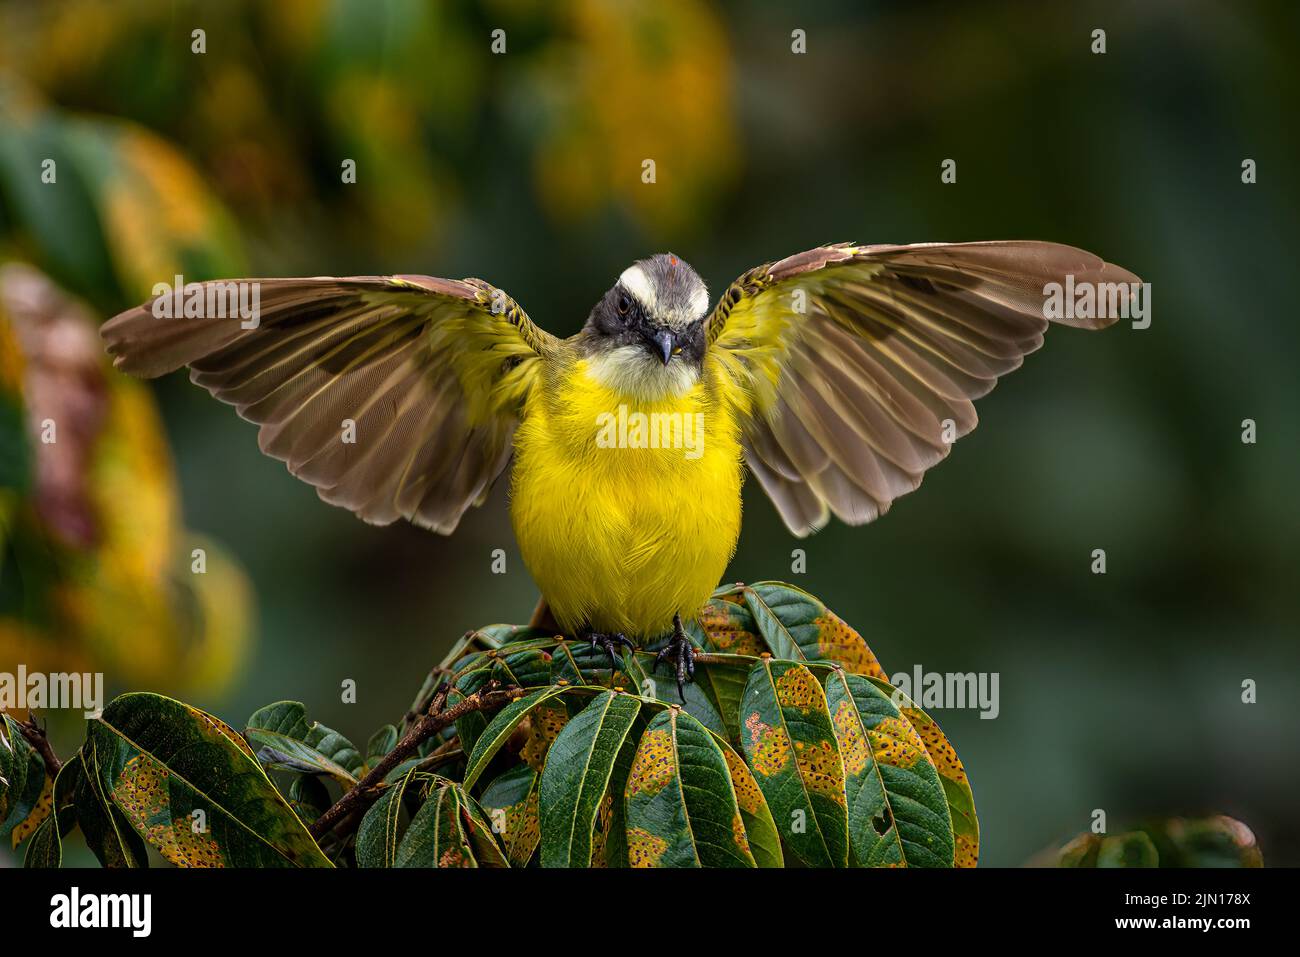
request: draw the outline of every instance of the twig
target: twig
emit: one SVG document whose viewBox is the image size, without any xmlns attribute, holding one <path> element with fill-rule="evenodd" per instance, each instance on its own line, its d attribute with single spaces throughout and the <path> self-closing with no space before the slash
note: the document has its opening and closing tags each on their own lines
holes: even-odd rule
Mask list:
<svg viewBox="0 0 1300 957">
<path fill-rule="evenodd" d="M 403 717 L 403 727 L 407 728 L 429 707 L 434 697 L 441 688 L 436 682 L 437 677 L 450 677 L 455 673 L 449 668 L 439 666 L 430 670 L 423 686 L 411 706 Z M 426 688 L 428 689 L 429 698 L 424 697 Z"/>
<path fill-rule="evenodd" d="M 27 721 L 23 722 L 16 722 L 25 737 L 39 753 L 45 765 L 47 775 L 52 779 L 56 778 L 64 763 L 58 758 L 51 745 L 44 727 L 38 725 L 33 714 L 29 710 Z"/>
<path fill-rule="evenodd" d="M 367 775 L 320 816 L 310 827 L 310 833 L 318 840 L 330 831 L 346 817 L 358 821 L 361 815 L 353 813 L 362 811 L 378 798 L 384 778 L 426 740 L 467 714 L 504 705 L 522 692 L 517 688 L 494 690 L 485 689 L 470 695 L 450 708 L 444 707 L 450 686 L 444 686 L 434 696 L 427 710 L 394 747 Z"/>
</svg>

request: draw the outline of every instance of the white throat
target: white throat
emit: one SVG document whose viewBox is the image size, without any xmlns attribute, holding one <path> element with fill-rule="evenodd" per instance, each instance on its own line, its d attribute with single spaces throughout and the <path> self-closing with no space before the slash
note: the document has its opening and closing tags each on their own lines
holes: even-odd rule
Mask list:
<svg viewBox="0 0 1300 957">
<path fill-rule="evenodd" d="M 588 358 L 588 375 L 601 385 L 645 401 L 656 401 L 684 396 L 699 381 L 698 368 L 675 357 L 666 365 L 640 345 L 625 345 L 596 353 Z"/>
</svg>

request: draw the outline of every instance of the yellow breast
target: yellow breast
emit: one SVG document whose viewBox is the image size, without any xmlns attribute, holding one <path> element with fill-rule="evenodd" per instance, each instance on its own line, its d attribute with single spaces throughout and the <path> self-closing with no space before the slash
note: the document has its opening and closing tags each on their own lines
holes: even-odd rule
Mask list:
<svg viewBox="0 0 1300 957">
<path fill-rule="evenodd" d="M 631 395 L 606 383 L 609 378 L 585 359 L 575 359 L 558 368 L 530 399 L 515 438 L 516 457 L 512 475 L 511 516 L 523 557 L 561 627 L 573 633 L 583 626 L 644 639 L 668 632 L 675 613 L 691 620 L 723 576 L 739 535 L 742 469 L 738 431 L 729 407 L 720 401 L 716 374 L 707 366 L 699 382 L 683 382 L 663 396 Z"/>
</svg>

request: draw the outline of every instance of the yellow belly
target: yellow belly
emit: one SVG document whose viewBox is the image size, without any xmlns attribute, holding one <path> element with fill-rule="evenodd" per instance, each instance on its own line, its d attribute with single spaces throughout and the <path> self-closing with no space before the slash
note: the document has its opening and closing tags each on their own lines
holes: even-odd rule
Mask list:
<svg viewBox="0 0 1300 957">
<path fill-rule="evenodd" d="M 675 613 L 691 621 L 719 582 L 734 551 L 740 525 L 742 466 L 736 427 L 732 416 L 713 400 L 705 384 L 697 384 L 683 396 L 651 402 L 629 398 L 593 381 L 579 360 L 530 403 L 516 433 L 511 506 L 512 520 L 523 558 L 560 625 L 570 634 L 584 626 L 646 640 L 670 630 Z M 642 447 L 656 441 L 640 424 L 658 430 L 660 447 Z"/>
</svg>

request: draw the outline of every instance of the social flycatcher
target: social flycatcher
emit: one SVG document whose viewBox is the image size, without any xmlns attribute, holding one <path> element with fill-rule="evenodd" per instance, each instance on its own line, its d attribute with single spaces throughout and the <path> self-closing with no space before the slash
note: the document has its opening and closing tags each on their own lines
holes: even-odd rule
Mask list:
<svg viewBox="0 0 1300 957">
<path fill-rule="evenodd" d="M 176 318 L 150 301 L 107 322 L 101 329 L 118 368 L 150 378 L 189 365 L 192 380 L 260 426 L 259 445 L 330 501 L 377 525 L 403 518 L 448 535 L 469 506 L 480 504 L 513 455 L 510 513 L 523 557 L 561 629 L 609 651 L 672 632 L 658 659 L 674 667 L 678 685 L 693 671 L 693 649 L 683 629 L 717 586 L 734 551 L 740 529 L 742 469 L 747 464 L 795 536 L 823 527 L 831 513 L 854 526 L 878 518 L 977 424 L 972 403 L 1043 342 L 1048 284 L 1066 282 L 1129 294 L 1138 278 L 1079 249 L 1039 241 L 958 244 L 824 246 L 751 269 L 730 285 L 711 310 L 705 285 L 690 265 L 667 253 L 631 265 L 595 305 L 578 335 L 561 340 L 540 329 L 510 297 L 481 279 L 450 280 L 416 275 L 256 280 L 261 312 L 252 320 L 221 307 L 234 285 L 228 281 L 186 286 Z M 1077 317 L 1068 309 L 1067 326 L 1102 328 L 1117 316 Z"/>
</svg>

